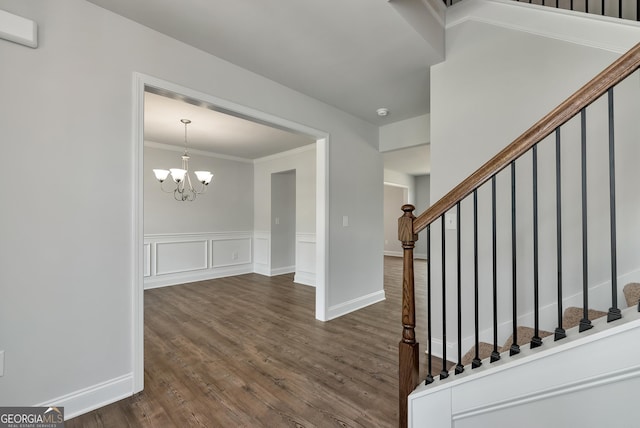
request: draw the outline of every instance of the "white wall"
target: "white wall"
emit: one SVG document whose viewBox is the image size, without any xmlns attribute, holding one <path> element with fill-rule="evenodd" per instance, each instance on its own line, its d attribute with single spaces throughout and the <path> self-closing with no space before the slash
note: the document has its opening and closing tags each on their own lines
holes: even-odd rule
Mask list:
<svg viewBox="0 0 640 428">
<path fill-rule="evenodd" d="M 621 50 L 633 44 L 632 31 L 640 38 L 640 27 L 635 24 L 619 26 L 619 36 L 616 40 L 616 26 L 600 20 L 590 21 L 567 14 L 549 14 L 554 20 L 537 21 L 541 14 L 531 8 L 500 2 L 477 2 L 466 3 L 473 8 L 465 18 L 458 7 L 447 31 L 447 61 L 432 68 L 431 152 L 432 156 L 431 193 L 434 202 L 619 56 L 617 52 L 557 39 L 562 32 L 577 27 L 585 39 L 594 34 L 611 43 L 617 40 Z M 637 199 L 628 184 L 634 181 L 633 162 L 640 154 L 637 143 L 639 104 L 637 100 L 638 75 L 616 90 L 619 117 L 616 128 L 619 211 L 619 257 L 618 273 L 627 278 L 634 275 L 640 264 L 631 258 L 640 251 L 637 243 L 640 232 L 637 222 L 626 214 L 640 210 Z M 609 274 L 607 242 L 608 219 L 606 197 L 607 176 L 595 175 L 595 164 L 606 160 L 606 106 L 599 104 L 589 108 L 590 209 L 589 220 L 590 246 L 590 286 L 605 285 Z M 565 197 L 563 217 L 565 297 L 571 297 L 578 294 L 582 283 L 579 211 L 579 174 L 577 125 L 574 121 L 563 132 L 563 189 Z M 553 329 L 555 290 L 555 218 L 553 152 L 553 141 L 547 141 L 539 149 L 540 211 L 545 220 L 540 224 L 541 284 L 541 306 L 548 305 L 542 325 L 545 330 Z M 532 252 L 531 235 L 531 199 L 520 196 L 518 203 L 518 293 L 520 322 L 530 324 L 533 295 Z M 491 272 L 489 190 L 485 187 L 479 191 L 480 207 L 480 249 L 481 327 L 488 327 L 491 321 L 490 302 Z M 472 236 L 471 201 L 463 203 L 463 305 L 465 314 L 473 313 Z M 510 302 L 510 229 L 499 227 L 498 274 L 500 301 Z M 509 176 L 503 175 L 498 178 L 498 223 L 509 224 Z M 531 195 L 531 157 L 526 155 L 518 164 L 518 195 Z M 455 230 L 447 230 L 447 260 L 453 262 L 455 255 Z M 499 308 L 500 320 L 510 320 L 510 305 L 506 303 Z M 450 262 L 446 282 L 455 284 L 455 268 Z M 456 331 L 455 311 L 450 309 L 449 332 Z M 440 240 L 440 226 L 438 222 L 431 234 L 436 243 Z M 499 19 L 505 10 L 519 12 L 508 15 L 509 20 L 503 25 Z M 434 323 L 434 337 L 441 335 L 441 322 L 437 318 Z M 510 324 L 500 329 L 500 341 L 505 340 Z M 471 334 L 470 315 L 462 335 Z M 441 276 L 436 269 L 433 276 L 435 284 L 441 284 Z M 549 37 L 531 32 L 537 23 L 540 33 L 549 32 Z M 597 304 L 598 309 L 607 309 L 610 304 L 605 301 Z M 434 266 L 440 266 L 440 255 L 432 256 Z M 446 297 L 449 304 L 455 300 L 452 290 Z M 436 340 L 436 353 L 442 349 Z M 607 169 L 600 163 L 600 174 Z M 487 4 L 497 9 L 483 9 Z"/>
<path fill-rule="evenodd" d="M 0 40 L 0 57 L 9 67 L 1 68 L 0 89 L 4 102 L 0 103 L 1 164 L 8 183 L 20 176 L 20 187 L 30 193 L 18 203 L 4 204 L 0 214 L 0 339 L 5 355 L 5 373 L 0 382 L 0 402 L 4 405 L 32 405 L 44 403 L 64 403 L 68 417 L 133 393 L 133 337 L 132 288 L 136 281 L 134 270 L 135 248 L 134 154 L 137 149 L 133 135 L 133 72 L 140 72 L 326 132 L 329 136 L 328 183 L 328 234 L 327 310 L 337 306 L 347 309 L 372 302 L 382 291 L 382 243 L 371 245 L 371 231 L 382 230 L 382 161 L 378 149 L 378 128 L 343 112 L 81 0 L 47 2 L 0 0 L 0 8 L 37 21 L 40 27 L 40 46 L 37 50 Z M 42 174 L 24 174 L 25 161 L 31 170 L 52 172 L 45 181 Z M 14 186 L 5 186 L 3 200 L 15 200 Z M 340 227 L 344 214 L 353 219 L 348 228 Z"/>
</svg>

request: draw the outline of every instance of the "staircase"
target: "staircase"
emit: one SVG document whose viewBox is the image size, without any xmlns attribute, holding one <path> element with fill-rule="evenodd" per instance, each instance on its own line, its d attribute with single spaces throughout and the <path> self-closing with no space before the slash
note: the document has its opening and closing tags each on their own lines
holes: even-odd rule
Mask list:
<svg viewBox="0 0 640 428">
<path fill-rule="evenodd" d="M 462 356 L 461 361 L 462 366 L 472 365 L 474 361 L 480 361 L 493 358 L 496 362 L 495 353 L 501 354 L 509 351 L 513 345 L 513 336 L 512 334 L 500 348 L 493 344 L 486 342 L 479 342 L 478 346 L 472 346 L 467 353 Z M 562 322 L 563 329 L 569 330 L 578 327 L 583 316 L 583 308 L 575 307 L 569 307 L 565 309 Z M 640 283 L 629 283 L 623 288 L 627 307 L 632 308 L 640 305 Z M 517 345 L 521 347 L 530 343 L 536 334 L 533 328 L 526 326 L 519 326 L 517 329 Z M 607 312 L 594 309 L 589 309 L 587 318 L 592 321 L 607 316 Z M 542 338 L 555 334 L 549 331 L 539 330 L 538 335 Z"/>
<path fill-rule="evenodd" d="M 621 201 L 616 200 L 616 162 L 617 98 L 621 93 L 618 86 L 627 79 L 637 79 L 640 66 L 640 48 L 638 44 L 501 151 L 418 217 L 413 216 L 414 206 L 405 205 L 397 226 L 404 253 L 402 336 L 399 346 L 400 427 L 420 417 L 437 427 L 452 426 L 453 417 L 457 426 L 485 426 L 479 420 L 501 414 L 526 403 L 537 403 L 560 394 L 564 401 L 583 396 L 588 389 L 606 391 L 610 384 L 607 376 L 626 382 L 623 387 L 635 387 L 640 377 L 640 357 L 636 343 L 640 329 L 640 284 L 634 283 L 618 288 L 618 251 L 616 221 Z M 415 300 L 413 270 L 413 249 L 419 236 L 427 241 L 427 364 L 429 368 L 426 379 L 418 379 L 420 360 L 415 329 Z M 608 230 L 605 258 L 600 250 L 588 246 L 588 215 L 593 208 L 592 196 L 593 174 L 601 181 L 606 180 L 608 197 L 598 217 L 607 221 L 598 227 Z M 568 225 L 562 211 L 566 206 L 565 162 L 575 162 L 579 174 L 576 190 L 580 201 L 577 217 Z M 601 172 L 593 173 L 591 158 L 587 156 L 587 143 L 594 140 L 590 133 L 595 127 L 603 137 L 597 139 L 605 154 Z M 518 283 L 522 260 L 522 241 L 531 244 L 532 290 Z M 435 337 L 442 341 L 441 359 L 454 361 L 454 369 L 431 373 Z M 593 284 L 589 279 L 590 263 L 609 264 L 611 274 L 607 284 Z M 543 222 L 556 224 L 555 245 L 540 244 L 539 227 Z M 566 296 L 568 269 L 573 277 L 582 277 L 580 296 Z M 445 216 L 452 213 L 461 220 L 453 238 L 445 232 Z M 563 226 L 581 230 L 578 244 L 563 242 Z M 519 226 L 522 221 L 522 200 L 526 199 L 532 228 L 524 234 Z M 506 294 L 498 283 L 498 271 L 511 270 L 510 289 Z M 572 371 L 558 368 L 570 364 L 590 376 L 588 382 L 569 377 Z M 539 187 L 540 175 L 546 171 L 555 178 L 553 189 Z M 609 365 L 612 371 L 605 376 L 588 363 L 594 355 L 600 357 L 597 364 Z M 558 297 L 552 308 L 541 306 L 540 296 L 555 293 Z M 543 329 L 549 309 L 558 313 L 554 329 Z M 539 198 L 550 197 L 555 201 L 555 212 L 540 208 Z M 522 308 L 518 296 L 524 293 L 532 293 L 533 307 Z M 561 158 L 565 146 L 575 147 L 578 159 Z M 555 284 L 540 280 L 541 273 L 557 271 Z M 529 174 L 527 191 L 516 181 L 522 179 L 523 169 Z M 489 284 L 480 279 L 479 269 L 492 272 Z M 461 257 L 462 247 L 473 247 L 471 260 Z M 489 403 L 482 393 L 489 390 L 500 396 Z M 604 118 L 593 125 L 594 111 L 604 112 Z M 432 320 L 441 320 L 441 331 L 432 331 Z M 465 406 L 456 405 L 454 397 L 468 397 Z M 530 392 L 539 383 L 545 397 Z M 505 328 L 510 328 L 510 338 L 500 340 Z M 517 426 L 541 426 L 535 421 L 528 425 L 518 419 Z M 478 232 L 481 228 L 490 239 L 479 240 Z M 505 393 L 490 385 L 509 385 Z M 447 348 L 450 342 L 456 343 L 454 356 Z M 472 347 L 464 339 L 472 329 Z M 618 305 L 619 295 L 624 294 L 626 305 Z M 567 305 L 578 298 L 581 305 Z M 541 375 L 531 378 L 532 368 Z M 511 253 L 505 267 L 505 252 Z M 462 282 L 472 293 L 463 292 Z M 526 365 L 530 368 L 525 373 L 519 369 Z M 505 308 L 509 308 L 510 316 L 505 318 Z"/>
</svg>

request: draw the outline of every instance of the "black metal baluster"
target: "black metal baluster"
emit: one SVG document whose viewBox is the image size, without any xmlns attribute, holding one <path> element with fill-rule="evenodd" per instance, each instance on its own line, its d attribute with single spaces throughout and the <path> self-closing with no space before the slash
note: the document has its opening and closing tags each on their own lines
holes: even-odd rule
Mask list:
<svg viewBox="0 0 640 428">
<path fill-rule="evenodd" d="M 431 300 L 432 302 L 431 283 L 431 265 L 432 261 L 431 256 L 431 237 L 430 230 L 431 224 L 426 227 L 427 275 L 427 330 L 428 352 L 427 356 L 428 366 L 425 384 L 427 385 L 435 381 L 432 372 L 432 331 L 431 327 L 432 311 Z"/>
<path fill-rule="evenodd" d="M 621 311 L 618 307 L 617 298 L 617 259 L 616 228 L 615 166 L 614 131 L 614 99 L 613 88 L 608 89 L 609 149 L 609 170 L 610 192 L 610 227 L 611 249 L 611 277 L 612 285 L 611 289 L 612 295 L 612 306 L 609 310 L 607 320 L 609 322 L 617 320 L 621 318 Z"/>
<path fill-rule="evenodd" d="M 557 285 L 558 299 L 557 303 L 558 311 L 558 326 L 555 330 L 554 340 L 559 340 L 566 337 L 566 333 L 563 327 L 563 306 L 562 273 L 562 230 L 561 226 L 562 222 L 561 217 L 561 154 L 560 146 L 561 138 L 560 128 L 556 128 L 556 224 L 557 246 Z"/>
<path fill-rule="evenodd" d="M 539 335 L 539 258 L 538 225 L 538 189 L 537 183 L 538 179 L 537 156 L 537 144 L 532 147 L 533 191 L 533 235 L 534 279 L 534 335 L 531 341 L 530 347 L 533 349 L 542 345 L 542 340 Z"/>
<path fill-rule="evenodd" d="M 443 366 L 440 375 L 441 380 L 446 378 L 450 375 L 446 369 L 447 358 L 446 351 L 447 346 L 446 323 L 446 275 L 445 271 L 446 267 L 446 261 L 445 252 L 446 248 L 445 243 L 445 215 L 443 214 L 440 219 L 441 223 L 441 241 L 442 263 L 441 269 L 442 273 L 442 333 L 443 331 L 442 340 L 442 358 Z"/>
<path fill-rule="evenodd" d="M 493 292 L 493 350 L 491 354 L 490 361 L 491 363 L 500 360 L 500 354 L 498 350 L 498 332 L 497 309 L 497 240 L 496 217 L 496 176 L 494 175 L 491 182 L 492 196 L 492 258 Z"/>
<path fill-rule="evenodd" d="M 622 18 L 622 0 L 619 0 L 618 5 L 618 17 L 621 18 Z"/>
<path fill-rule="evenodd" d="M 574 8 L 574 0 L 571 0 L 570 3 L 570 10 L 572 10 L 573 12 Z"/>
<path fill-rule="evenodd" d="M 637 1 L 636 12 L 636 20 L 639 21 L 640 21 L 640 0 Z M 640 310 L 640 305 L 639 307 L 639 312 Z"/>
<path fill-rule="evenodd" d="M 589 0 L 585 0 L 585 12 L 588 13 L 589 13 Z"/>
<path fill-rule="evenodd" d="M 587 224 L 587 175 L 586 170 L 587 166 L 586 151 L 586 108 L 581 109 L 581 166 L 582 194 L 582 252 L 583 274 L 583 318 L 580 322 L 579 331 L 581 332 L 592 328 L 591 322 L 588 318 L 588 257 Z"/>
<path fill-rule="evenodd" d="M 512 356 L 519 353 L 520 349 L 517 340 L 517 282 L 516 259 L 516 180 L 515 161 L 511 161 L 511 215 L 512 219 L 511 223 L 512 229 L 512 276 L 512 304 L 513 342 L 510 348 L 510 355 Z"/>
<path fill-rule="evenodd" d="M 473 232 L 474 248 L 474 327 L 475 349 L 475 356 L 472 362 L 472 368 L 480 367 L 482 363 L 479 357 L 479 289 L 478 266 L 478 224 L 477 195 L 477 189 L 474 189 L 473 194 L 473 218 L 474 228 Z"/>
<path fill-rule="evenodd" d="M 601 3 L 601 8 L 602 14 L 604 17 L 605 13 L 605 0 L 602 0 Z"/>
<path fill-rule="evenodd" d="M 455 374 L 459 374 L 464 371 L 464 367 L 462 364 L 462 314 L 461 281 L 461 226 L 460 228 L 461 209 L 460 202 L 456 203 L 457 227 L 457 299 L 457 310 L 458 308 L 457 318 L 458 351 L 458 363 L 455 369 Z"/>
</svg>

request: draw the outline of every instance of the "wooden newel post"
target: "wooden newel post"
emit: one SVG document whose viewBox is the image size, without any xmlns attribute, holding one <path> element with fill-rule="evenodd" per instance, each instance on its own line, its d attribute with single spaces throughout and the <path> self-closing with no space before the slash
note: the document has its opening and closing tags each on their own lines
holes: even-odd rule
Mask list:
<svg viewBox="0 0 640 428">
<path fill-rule="evenodd" d="M 419 347 L 415 337 L 415 304 L 414 281 L 414 267 L 413 254 L 415 243 L 419 238 L 414 232 L 413 223 L 415 219 L 413 212 L 416 208 L 412 205 L 408 204 L 402 206 L 403 215 L 398 220 L 398 239 L 402 242 L 403 252 L 402 323 L 403 327 L 402 338 L 399 344 L 399 424 L 401 428 L 407 427 L 408 409 L 408 395 L 414 390 L 418 383 L 419 369 Z"/>
</svg>

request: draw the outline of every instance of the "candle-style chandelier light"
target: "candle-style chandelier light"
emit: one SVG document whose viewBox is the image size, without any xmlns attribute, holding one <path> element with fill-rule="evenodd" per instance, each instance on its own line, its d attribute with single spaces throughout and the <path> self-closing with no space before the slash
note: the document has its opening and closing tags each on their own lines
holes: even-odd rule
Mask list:
<svg viewBox="0 0 640 428">
<path fill-rule="evenodd" d="M 153 169 L 155 176 L 161 184 L 161 188 L 164 192 L 173 193 L 174 197 L 177 201 L 192 201 L 196 199 L 197 195 L 205 192 L 208 185 L 211 181 L 214 175 L 209 171 L 194 171 L 197 181 L 201 184 L 196 188 L 193 187 L 189 171 L 189 161 L 190 157 L 188 153 L 187 144 L 187 125 L 192 122 L 188 119 L 180 119 L 184 126 L 184 152 L 182 156 L 182 168 L 173 168 L 168 170 L 162 169 Z M 174 187 L 171 189 L 165 189 L 164 183 L 170 174 Z"/>
</svg>

